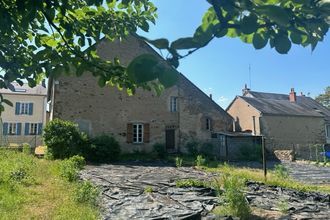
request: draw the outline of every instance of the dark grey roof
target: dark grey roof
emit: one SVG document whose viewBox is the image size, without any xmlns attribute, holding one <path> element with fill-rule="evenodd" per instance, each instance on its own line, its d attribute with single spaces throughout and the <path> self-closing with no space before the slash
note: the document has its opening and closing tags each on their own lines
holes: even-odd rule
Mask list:
<svg viewBox="0 0 330 220">
<path fill-rule="evenodd" d="M 303 96 L 297 96 L 296 102 L 289 102 L 289 95 L 281 94 L 266 93 L 260 92 L 250 91 L 244 96 L 239 96 L 244 100 L 250 104 L 262 113 L 264 114 L 281 115 L 307 116 L 320 117 L 324 117 L 328 120 L 330 120 L 330 110 L 317 102 L 313 99 L 309 97 Z"/>
<path fill-rule="evenodd" d="M 32 88 L 27 85 L 29 84 L 24 84 L 21 86 L 17 83 L 12 83 L 14 90 L 6 89 L 0 89 L 0 93 L 3 94 L 10 94 L 35 95 L 39 95 L 46 96 L 47 92 L 47 89 L 41 85 L 38 85 Z"/>
</svg>

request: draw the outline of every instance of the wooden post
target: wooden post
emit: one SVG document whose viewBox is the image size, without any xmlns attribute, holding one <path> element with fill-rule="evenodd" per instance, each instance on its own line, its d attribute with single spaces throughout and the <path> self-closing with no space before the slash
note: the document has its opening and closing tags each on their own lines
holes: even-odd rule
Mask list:
<svg viewBox="0 0 330 220">
<path fill-rule="evenodd" d="M 262 137 L 262 152 L 263 162 L 263 166 L 264 178 L 266 182 L 267 180 L 267 171 L 266 156 L 265 141 L 265 139 L 263 135 Z"/>
</svg>

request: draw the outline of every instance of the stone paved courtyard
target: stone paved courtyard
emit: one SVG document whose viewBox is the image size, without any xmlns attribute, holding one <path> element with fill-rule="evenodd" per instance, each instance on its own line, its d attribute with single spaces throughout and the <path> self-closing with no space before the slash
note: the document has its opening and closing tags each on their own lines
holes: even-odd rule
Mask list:
<svg viewBox="0 0 330 220">
<path fill-rule="evenodd" d="M 162 164 L 124 164 L 116 165 L 88 166 L 81 174 L 81 178 L 90 180 L 102 189 L 101 201 L 104 219 L 212 219 L 216 219 L 213 215 L 208 213 L 221 201 L 215 196 L 214 190 L 205 188 L 196 188 L 192 187 L 184 188 L 178 188 L 175 184 L 176 180 L 188 179 L 211 180 L 218 177 L 214 174 L 209 173 L 189 167 L 176 168 Z M 304 193 L 285 189 L 278 187 L 271 187 L 249 181 L 246 194 L 250 205 L 266 211 L 275 211 L 279 213 L 279 208 L 280 204 L 284 204 L 290 211 L 285 215 L 281 215 L 281 219 L 329 219 L 330 213 L 329 203 L 330 199 L 329 195 L 314 193 Z M 295 167 L 299 165 L 290 163 L 285 165 L 291 170 L 292 175 L 299 179 L 303 178 L 303 175 L 313 175 L 314 177 L 308 177 L 306 181 L 318 183 L 329 181 L 328 176 L 329 169 L 317 169 L 313 167 L 308 171 L 309 166 Z M 150 194 L 145 191 L 152 191 Z"/>
</svg>

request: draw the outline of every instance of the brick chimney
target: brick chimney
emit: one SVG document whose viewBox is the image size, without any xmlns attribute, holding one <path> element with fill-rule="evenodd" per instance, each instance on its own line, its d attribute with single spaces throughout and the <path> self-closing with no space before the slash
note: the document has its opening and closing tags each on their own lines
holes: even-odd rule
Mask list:
<svg viewBox="0 0 330 220">
<path fill-rule="evenodd" d="M 291 88 L 291 93 L 290 91 L 289 98 L 290 102 L 296 102 L 297 101 L 296 92 L 295 93 L 294 88 Z"/>
</svg>

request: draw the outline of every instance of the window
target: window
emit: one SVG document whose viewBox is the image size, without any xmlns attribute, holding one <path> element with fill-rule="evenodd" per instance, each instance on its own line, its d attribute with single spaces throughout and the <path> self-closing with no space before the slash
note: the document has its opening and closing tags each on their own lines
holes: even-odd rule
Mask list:
<svg viewBox="0 0 330 220">
<path fill-rule="evenodd" d="M 19 110 L 20 114 L 28 114 L 29 112 L 29 103 L 21 103 L 20 106 L 20 112 Z"/>
<path fill-rule="evenodd" d="M 143 132 L 144 134 L 143 129 L 143 124 L 133 124 L 133 143 L 143 143 L 143 135 L 144 137 Z"/>
<path fill-rule="evenodd" d="M 26 103 L 16 102 L 15 113 L 17 115 L 32 115 L 33 113 L 33 103 Z"/>
<path fill-rule="evenodd" d="M 175 97 L 172 96 L 170 99 L 170 111 L 173 112 L 177 112 L 177 99 L 179 98 Z"/>
<path fill-rule="evenodd" d="M 326 125 L 326 134 L 327 138 L 330 138 L 330 125 Z"/>
<path fill-rule="evenodd" d="M 9 123 L 8 126 L 8 134 L 11 135 L 15 135 L 17 132 L 17 124 L 15 123 Z"/>
<path fill-rule="evenodd" d="M 29 134 L 32 135 L 36 135 L 38 130 L 37 131 L 38 127 L 38 124 L 36 123 L 31 123 L 29 127 Z"/>
<path fill-rule="evenodd" d="M 211 122 L 212 122 L 210 118 L 206 118 L 206 130 L 209 130 L 210 132 L 212 125 L 211 127 Z"/>
</svg>

